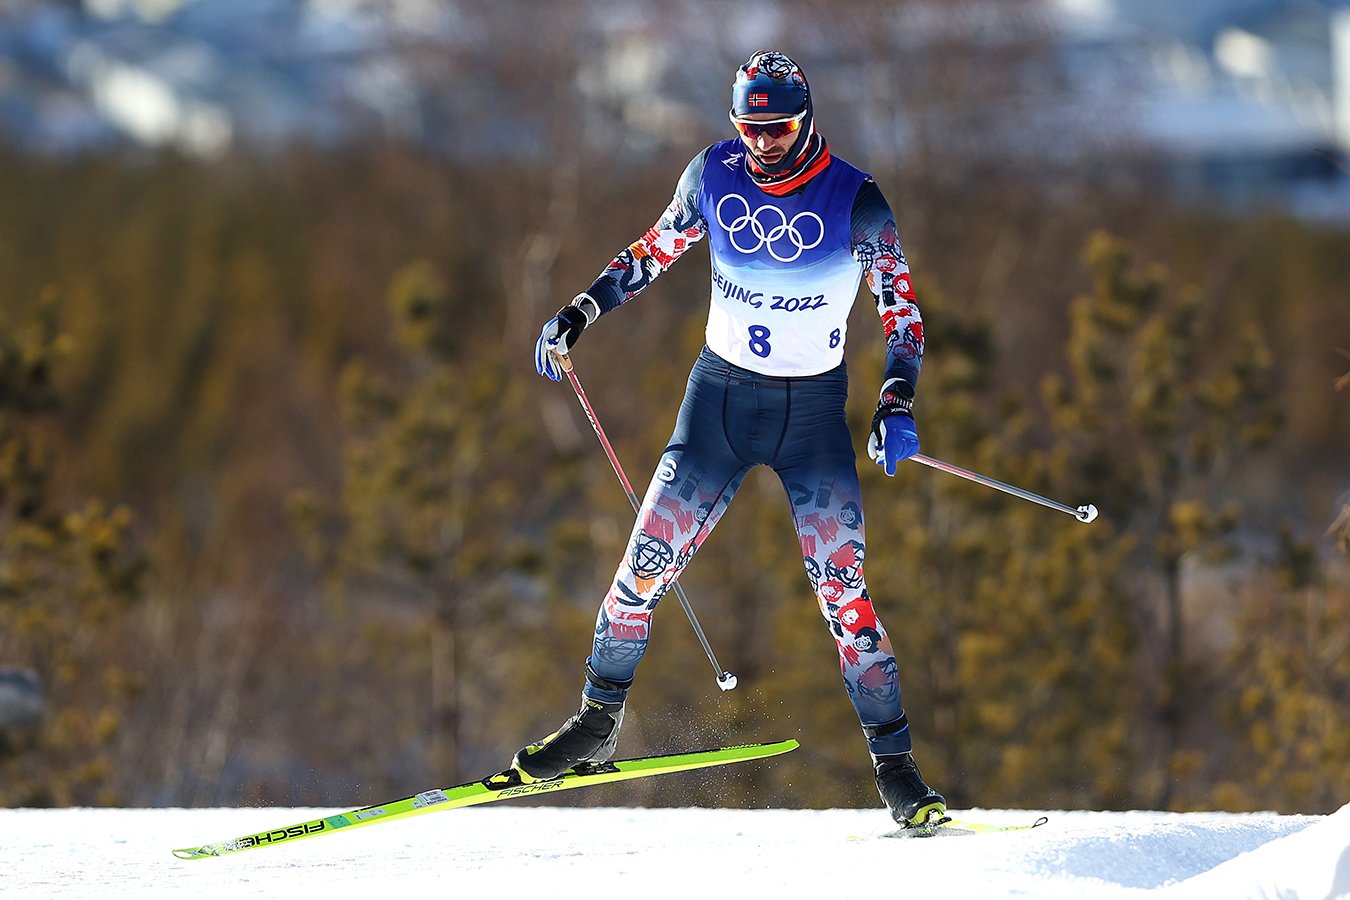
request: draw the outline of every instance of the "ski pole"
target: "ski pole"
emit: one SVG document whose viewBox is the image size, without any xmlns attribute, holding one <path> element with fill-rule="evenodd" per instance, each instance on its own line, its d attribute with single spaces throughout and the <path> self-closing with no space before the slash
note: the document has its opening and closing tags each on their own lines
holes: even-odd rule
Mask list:
<svg viewBox="0 0 1350 900">
<path fill-rule="evenodd" d="M 948 463 L 919 454 L 908 457 L 914 461 L 1012 495 L 1070 515 L 1084 523 L 1090 523 L 1098 517 L 1098 510 L 1091 504 L 1073 508 L 1017 487 L 1012 486 Z"/>
<path fill-rule="evenodd" d="M 635 514 L 640 514 L 640 502 L 624 472 L 618 459 L 583 389 L 569 356 L 555 353 L 555 357 L 566 374 L 585 413 L 629 499 Z M 715 672 L 719 689 L 729 691 L 737 686 L 737 677 L 721 667 L 688 599 L 679 583 L 677 579 L 671 584 L 685 613 Z"/>
</svg>

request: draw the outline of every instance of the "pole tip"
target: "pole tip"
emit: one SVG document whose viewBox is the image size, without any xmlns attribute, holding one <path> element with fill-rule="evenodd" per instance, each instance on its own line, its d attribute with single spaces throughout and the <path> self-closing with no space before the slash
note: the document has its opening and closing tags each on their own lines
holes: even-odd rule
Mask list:
<svg viewBox="0 0 1350 900">
<path fill-rule="evenodd" d="M 1084 506 L 1080 506 L 1077 511 L 1077 518 L 1084 523 L 1092 523 L 1098 516 L 1098 511 L 1095 505 L 1089 504 Z"/>
<path fill-rule="evenodd" d="M 732 690 L 736 687 L 738 682 L 736 676 L 729 672 L 723 672 L 718 678 L 718 686 L 723 692 Z"/>
</svg>

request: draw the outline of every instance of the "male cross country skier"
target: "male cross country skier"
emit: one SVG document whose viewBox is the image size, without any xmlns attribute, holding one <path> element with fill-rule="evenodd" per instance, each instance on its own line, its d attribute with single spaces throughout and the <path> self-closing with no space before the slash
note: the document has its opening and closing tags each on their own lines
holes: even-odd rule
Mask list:
<svg viewBox="0 0 1350 900">
<path fill-rule="evenodd" d="M 518 751 L 512 763 L 526 781 L 549 779 L 582 762 L 603 762 L 615 751 L 626 697 L 647 644 L 653 609 L 721 517 L 748 470 L 757 465 L 772 466 L 787 490 L 808 576 L 838 648 L 844 682 L 872 754 L 878 790 L 897 823 L 920 824 L 945 813 L 945 799 L 923 782 L 915 761 L 891 643 L 874 610 L 863 576 L 865 541 L 855 454 L 845 419 L 847 376 L 843 358 L 847 317 L 864 275 L 877 303 L 887 343 L 885 376 L 869 439 L 869 454 L 889 475 L 920 447 L 911 409 L 923 350 L 921 321 L 891 210 L 872 178 L 835 156 L 815 128 L 809 85 L 800 68 L 782 52 L 760 50 L 735 75 L 730 116 L 740 138 L 713 144 L 694 157 L 681 176 L 673 199 L 654 227 L 611 262 L 592 285 L 546 323 L 536 346 L 537 371 L 556 382 L 562 375 L 556 355 L 569 353 L 586 327 L 634 297 L 697 241 L 709 238 L 713 294 L 704 347 L 694 365 L 675 428 L 648 489 L 626 555 L 600 608 L 579 711 L 549 736 Z"/>
</svg>

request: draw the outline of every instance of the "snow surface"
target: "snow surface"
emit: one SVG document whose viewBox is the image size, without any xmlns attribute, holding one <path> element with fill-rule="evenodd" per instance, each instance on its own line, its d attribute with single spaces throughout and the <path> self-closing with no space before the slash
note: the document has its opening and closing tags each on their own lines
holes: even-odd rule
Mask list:
<svg viewBox="0 0 1350 900">
<path fill-rule="evenodd" d="M 1050 822 L 1034 831 L 906 840 L 879 837 L 892 827 L 883 810 L 764 810 L 497 806 L 444 811 L 216 858 L 182 861 L 169 851 L 305 821 L 340 810 L 280 808 L 0 810 L 0 896 L 20 898 L 188 897 L 197 900 L 250 897 L 392 896 L 609 898 L 626 896 L 715 898 L 893 896 L 965 898 L 1301 898 L 1350 898 L 1350 804 L 1329 817 L 1261 814 L 976 810 L 965 817 L 988 823 L 1027 823 L 1044 813 Z"/>
</svg>

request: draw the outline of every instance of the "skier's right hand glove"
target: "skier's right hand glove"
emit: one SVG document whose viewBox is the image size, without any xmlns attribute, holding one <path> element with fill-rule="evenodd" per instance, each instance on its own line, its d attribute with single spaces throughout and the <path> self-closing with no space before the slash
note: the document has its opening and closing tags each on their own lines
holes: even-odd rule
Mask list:
<svg viewBox="0 0 1350 900">
<path fill-rule="evenodd" d="M 581 293 L 569 304 L 560 309 L 557 314 L 546 323 L 536 344 L 535 353 L 536 367 L 539 374 L 553 381 L 560 381 L 563 373 L 557 357 L 568 353 L 575 345 L 583 330 L 599 316 L 599 306 L 589 294 Z"/>
<path fill-rule="evenodd" d="M 912 412 L 914 390 L 912 385 L 902 379 L 893 378 L 883 386 L 878 406 L 874 414 L 868 446 L 868 454 L 878 465 L 882 465 L 888 477 L 895 474 L 897 464 L 919 452 L 920 446 Z"/>
</svg>

